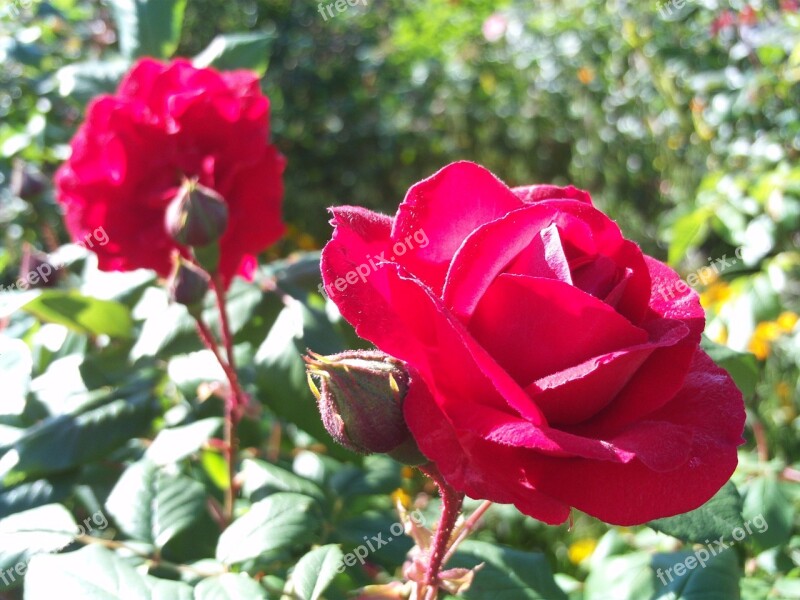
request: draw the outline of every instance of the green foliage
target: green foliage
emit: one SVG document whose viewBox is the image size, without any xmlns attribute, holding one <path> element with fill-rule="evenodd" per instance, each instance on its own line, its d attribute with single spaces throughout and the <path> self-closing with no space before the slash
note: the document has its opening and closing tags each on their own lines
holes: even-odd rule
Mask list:
<svg viewBox="0 0 800 600">
<path fill-rule="evenodd" d="M 743 525 L 742 510 L 742 500 L 734 484 L 729 481 L 717 494 L 701 507 L 693 511 L 669 518 L 652 521 L 648 525 L 654 529 L 680 539 L 686 542 L 701 543 L 727 536 L 736 528 Z"/>
</svg>

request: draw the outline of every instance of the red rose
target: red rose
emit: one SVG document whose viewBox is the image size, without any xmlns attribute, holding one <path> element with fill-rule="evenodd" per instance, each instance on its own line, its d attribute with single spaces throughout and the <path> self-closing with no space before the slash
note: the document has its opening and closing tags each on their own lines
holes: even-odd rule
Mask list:
<svg viewBox="0 0 800 600">
<path fill-rule="evenodd" d="M 258 75 L 245 71 L 219 72 L 209 68 L 197 69 L 184 59 L 165 64 L 147 58 L 139 61 L 122 81 L 116 94 L 97 97 L 89 106 L 86 120 L 72 141 L 72 156 L 55 174 L 59 200 L 65 206 L 67 227 L 75 240 L 83 240 L 101 228 L 108 237 L 106 245 L 92 244 L 102 270 L 154 269 L 164 277 L 171 271 L 173 250 L 180 249 L 165 230 L 165 210 L 185 179 L 194 179 L 222 195 L 229 207 L 229 224 L 220 241 L 220 273 L 226 283 L 236 274 L 251 278 L 257 254 L 278 239 L 282 233 L 281 211 L 283 158 L 269 142 L 269 100 L 260 92 Z"/>
<path fill-rule="evenodd" d="M 404 404 L 405 419 L 421 450 L 434 462 L 451 485 L 473 497 L 515 504 L 521 511 L 551 524 L 564 522 L 572 506 L 610 523 L 628 525 L 689 511 L 704 503 L 727 481 L 735 467 L 744 421 L 743 398 L 729 377 L 698 347 L 705 317 L 697 296 L 673 271 L 624 238 L 615 223 L 594 207 L 588 194 L 573 187 L 535 186 L 510 189 L 479 165 L 463 162 L 452 164 L 411 188 L 394 219 L 356 207 L 333 208 L 335 232 L 322 254 L 323 281 L 333 300 L 360 335 L 403 362 L 427 385 L 412 385 Z"/>
</svg>

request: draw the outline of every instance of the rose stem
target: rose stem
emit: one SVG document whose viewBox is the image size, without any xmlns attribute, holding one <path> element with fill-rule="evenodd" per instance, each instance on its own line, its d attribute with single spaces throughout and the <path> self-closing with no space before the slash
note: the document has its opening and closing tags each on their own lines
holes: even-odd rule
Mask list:
<svg viewBox="0 0 800 600">
<path fill-rule="evenodd" d="M 225 513 L 230 523 L 233 519 L 234 503 L 236 494 L 235 483 L 236 468 L 235 461 L 237 446 L 236 428 L 242 411 L 245 407 L 246 400 L 240 386 L 237 374 L 233 343 L 227 312 L 224 287 L 220 276 L 217 272 L 212 281 L 212 286 L 217 302 L 217 306 L 220 317 L 220 329 L 229 367 L 228 375 L 232 391 L 231 398 L 226 403 L 224 437 L 225 445 L 227 450 L 226 455 L 230 481 L 225 500 Z"/>
<path fill-rule="evenodd" d="M 225 296 L 221 280 L 218 275 L 212 280 L 212 285 L 220 318 L 220 328 L 222 339 L 222 344 L 225 350 L 225 358 L 219 351 L 217 342 L 213 334 L 206 324 L 198 316 L 196 319 L 199 336 L 207 348 L 212 352 L 224 371 L 231 388 L 231 393 L 225 402 L 224 435 L 224 453 L 229 476 L 229 485 L 226 491 L 224 507 L 224 518 L 227 525 L 233 521 L 234 502 L 236 494 L 235 485 L 236 428 L 240 415 L 240 411 L 245 405 L 245 397 L 241 389 L 236 371 L 233 343 L 227 314 Z"/>
<path fill-rule="evenodd" d="M 464 494 L 457 491 L 448 484 L 433 462 L 418 468 L 434 481 L 439 489 L 442 502 L 441 517 L 436 529 L 429 555 L 425 578 L 425 585 L 428 589 L 425 596 L 426 600 L 436 600 L 438 595 L 439 579 L 439 574 L 443 564 L 452 532 L 461 510 L 463 502 Z"/>
<path fill-rule="evenodd" d="M 447 563 L 455 552 L 460 544 L 470 535 L 477 525 L 479 520 L 492 505 L 493 503 L 487 500 L 482 503 L 470 516 L 459 530 L 455 539 L 448 549 L 443 561 L 443 565 Z"/>
</svg>

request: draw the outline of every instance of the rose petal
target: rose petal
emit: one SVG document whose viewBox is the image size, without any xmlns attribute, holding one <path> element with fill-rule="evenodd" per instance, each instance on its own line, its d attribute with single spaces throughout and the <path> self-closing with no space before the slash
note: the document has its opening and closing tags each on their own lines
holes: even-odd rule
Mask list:
<svg viewBox="0 0 800 600">
<path fill-rule="evenodd" d="M 399 208 L 392 232 L 393 244 L 404 246 L 406 251 L 397 261 L 438 293 L 443 287 L 445 274 L 456 251 L 467 236 L 476 228 L 522 206 L 521 202 L 504 184 L 485 168 L 470 162 L 456 162 L 445 167 L 435 174 L 411 187 Z M 434 241 L 423 247 L 413 243 L 413 235 L 421 230 L 428 239 Z"/>
<path fill-rule="evenodd" d="M 577 365 L 543 377 L 535 381 L 527 387 L 526 391 L 545 415 L 551 425 L 574 425 L 589 419 L 610 403 L 627 384 L 641 366 L 657 348 L 673 345 L 684 339 L 688 331 L 683 323 L 676 321 L 659 321 L 652 324 L 648 342 L 643 344 L 593 357 Z M 587 429 L 600 431 L 594 423 L 589 423 Z"/>
<path fill-rule="evenodd" d="M 515 187 L 511 190 L 517 197 L 527 204 L 548 200 L 563 199 L 568 199 L 580 201 L 591 205 L 593 204 L 589 193 L 572 186 L 562 187 L 544 184 L 546 185 L 535 185 Z"/>
<path fill-rule="evenodd" d="M 568 284 L 557 280 L 506 274 L 501 274 L 483 296 L 468 325 L 469 330 L 480 344 L 506 369 L 514 380 L 524 386 L 535 380 L 565 369 L 599 355 L 644 343 L 649 338 L 645 331 L 633 325 L 605 303 Z"/>
<path fill-rule="evenodd" d="M 529 482 L 541 492 L 561 500 L 608 523 L 619 525 L 633 525 L 694 510 L 712 497 L 730 477 L 737 464 L 736 448 L 741 442 L 745 416 L 741 394 L 727 373 L 715 365 L 705 353 L 698 349 L 692 362 L 690 372 L 678 394 L 659 411 L 650 415 L 647 421 L 636 425 L 617 442 L 636 454 L 638 459 L 623 464 L 601 461 L 553 458 L 530 453 L 526 470 Z M 657 431 L 661 422 L 667 431 L 690 432 L 690 441 L 686 441 L 683 433 L 677 439 Z M 687 458 L 679 467 L 665 471 L 669 461 L 680 455 L 685 449 Z"/>
<path fill-rule="evenodd" d="M 683 283 L 674 271 L 662 263 L 646 255 L 645 260 L 654 284 L 650 304 L 651 315 L 647 318 L 653 321 L 668 319 L 682 323 L 687 329 L 686 335 L 674 344 L 656 349 L 616 398 L 606 409 L 592 419 L 591 427 L 593 431 L 608 435 L 642 419 L 668 402 L 681 387 L 698 344 L 705 322 L 705 316 L 696 293 Z"/>
<path fill-rule="evenodd" d="M 452 424 L 439 408 L 426 388 L 424 392 L 420 389 L 408 395 L 404 404 L 404 412 L 407 423 L 423 453 L 436 463 L 437 467 L 448 482 L 471 497 L 486 499 L 501 503 L 515 504 L 526 514 L 549 524 L 560 524 L 569 517 L 569 506 L 526 486 L 520 462 L 513 459 L 514 450 L 492 444 L 492 453 L 479 451 L 489 443 L 479 439 L 470 438 L 473 444 L 474 455 L 470 456 L 461 445 Z M 507 477 L 523 484 L 511 486 L 498 485 L 500 479 L 493 476 L 499 469 L 509 472 Z"/>
<path fill-rule="evenodd" d="M 629 267 L 633 272 L 630 288 L 631 303 L 642 307 L 631 306 L 626 312 L 634 316 L 644 313 L 649 295 L 650 281 L 641 254 L 636 261 L 636 246 L 624 240 L 616 224 L 603 214 L 587 204 L 570 200 L 555 200 L 532 204 L 508 214 L 476 229 L 463 243 L 454 257 L 448 273 L 443 293 L 445 304 L 460 318 L 466 322 L 493 281 L 500 273 L 505 272 L 517 257 L 522 256 L 541 231 L 554 223 L 557 227 L 562 248 L 571 265 L 573 260 L 590 261 L 599 255 L 607 257 L 619 266 L 621 276 Z"/>
</svg>

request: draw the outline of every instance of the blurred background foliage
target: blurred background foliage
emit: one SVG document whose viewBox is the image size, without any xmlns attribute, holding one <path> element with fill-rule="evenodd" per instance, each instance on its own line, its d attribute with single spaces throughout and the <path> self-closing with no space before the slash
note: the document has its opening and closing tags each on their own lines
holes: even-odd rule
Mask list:
<svg viewBox="0 0 800 600">
<path fill-rule="evenodd" d="M 469 159 L 487 166 L 509 184 L 568 183 L 590 190 L 598 203 L 647 252 L 670 263 L 698 290 L 709 315 L 705 344 L 712 356 L 732 373 L 747 397 L 748 425 L 737 478 L 747 511 L 769 513 L 770 532 L 716 570 L 721 582 L 744 572 L 743 598 L 800 598 L 800 534 L 797 526 L 800 470 L 800 143 L 800 17 L 796 0 L 659 2 L 597 1 L 370 0 L 324 19 L 317 3 L 286 0 L 194 0 L 170 2 L 182 11 L 182 30 L 170 47 L 131 47 L 109 0 L 4 0 L 0 15 L 0 286 L 13 286 L 30 251 L 63 252 L 67 239 L 49 181 L 92 96 L 113 89 L 133 56 L 144 54 L 198 56 L 203 64 L 250 67 L 265 73 L 263 87 L 271 98 L 273 140 L 287 157 L 285 213 L 291 233 L 268 257 L 321 248 L 329 234 L 327 206 L 356 203 L 392 214 L 409 186 L 454 160 Z M 116 288 L 84 258 L 71 256 L 59 287 L 89 294 L 105 284 L 101 297 L 124 308 L 121 342 L 98 346 L 95 335 L 108 333 L 108 306 L 87 305 L 95 320 L 51 314 L 44 302 L 27 306 L 24 319 L 0 311 L 5 333 L 28 342 L 37 402 L 2 427 L 26 427 L 49 413 L 45 383 L 66 375 L 64 358 L 85 352 L 76 394 L 98 389 L 129 370 L 168 364 L 175 390 L 153 375 L 161 404 L 142 408 L 160 415 L 175 397 L 194 421 L 215 413 L 195 398 L 196 382 L 178 362 L 199 348 L 173 311 L 146 323 L 141 302 L 152 279 L 118 280 Z M 271 437 L 275 420 L 296 423 L 283 465 L 338 493 L 352 457 L 308 458 L 321 435 L 317 414 L 281 413 L 304 388 L 299 353 L 307 344 L 324 353 L 357 343 L 344 323 L 327 321 L 323 299 L 311 292 L 319 281 L 313 253 L 261 270 L 304 304 L 301 311 L 241 289 L 235 299 L 242 314 L 236 342 L 253 365 L 245 378 L 255 391 L 273 395 L 265 404 L 275 413 L 252 423 L 251 443 Z M 580 516 L 573 529 L 544 527 L 503 507 L 496 507 L 479 539 L 545 551 L 560 587 L 574 599 L 651 598 L 654 584 L 635 567 L 649 551 L 678 551 L 647 528 L 620 531 Z M 387 499 L 366 494 L 348 507 L 326 512 L 344 543 L 376 530 L 363 511 L 379 510 L 385 526 L 391 522 Z M 423 482 L 377 462 L 367 464 L 361 493 L 420 492 Z M 217 455 L 207 449 L 193 472 L 213 482 Z M 53 323 L 69 326 L 70 333 L 52 342 Z M 383 565 L 397 564 L 405 549 L 393 547 Z M 156 421 L 155 430 L 183 422 L 173 415 Z M 313 343 L 290 333 L 297 319 Z M 504 554 L 497 568 L 513 564 L 515 556 Z M 102 481 L 105 469 L 97 466 L 90 475 Z M 186 561 L 186 547 L 170 549 Z M 138 451 L 122 448 L 120 461 Z M 627 573 L 611 581 L 601 573 Z"/>
</svg>

